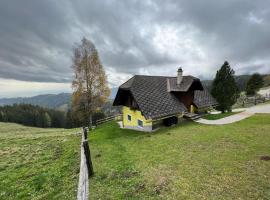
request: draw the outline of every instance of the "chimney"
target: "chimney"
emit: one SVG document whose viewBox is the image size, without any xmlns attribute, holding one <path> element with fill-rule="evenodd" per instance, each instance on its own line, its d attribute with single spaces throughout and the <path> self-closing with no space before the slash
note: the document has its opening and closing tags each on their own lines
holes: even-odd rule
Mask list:
<svg viewBox="0 0 270 200">
<path fill-rule="evenodd" d="M 183 75 L 183 71 L 181 67 L 180 67 L 177 72 L 177 85 L 180 85 L 182 81 L 183 77 L 182 73 Z"/>
</svg>

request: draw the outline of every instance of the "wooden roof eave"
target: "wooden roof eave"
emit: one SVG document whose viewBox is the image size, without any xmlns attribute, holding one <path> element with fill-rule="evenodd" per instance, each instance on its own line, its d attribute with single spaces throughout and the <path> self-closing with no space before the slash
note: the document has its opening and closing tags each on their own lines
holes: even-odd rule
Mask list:
<svg viewBox="0 0 270 200">
<path fill-rule="evenodd" d="M 118 94 L 122 91 L 129 91 L 129 89 L 124 88 L 124 89 L 119 87 L 115 98 L 113 104 L 113 106 L 120 106 L 122 105 L 118 102 L 120 101 L 119 98 L 120 98 L 119 95 L 121 94 Z"/>
</svg>

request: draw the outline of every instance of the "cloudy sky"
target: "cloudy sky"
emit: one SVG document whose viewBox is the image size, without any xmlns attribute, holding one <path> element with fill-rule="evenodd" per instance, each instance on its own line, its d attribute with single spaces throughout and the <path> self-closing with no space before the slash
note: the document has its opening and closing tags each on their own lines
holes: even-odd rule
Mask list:
<svg viewBox="0 0 270 200">
<path fill-rule="evenodd" d="M 71 60 L 73 47 L 84 36 L 94 42 L 98 50 L 107 74 L 110 86 L 114 88 L 135 74 L 162 75 L 174 76 L 178 67 L 182 67 L 185 75 L 190 74 L 203 79 L 213 78 L 217 70 L 227 59 L 238 75 L 255 72 L 270 73 L 270 0 L 206 0 L 202 1 L 194 0 L 128 0 L 80 0 L 76 1 L 68 0 L 46 0 L 42 1 L 32 0 L 0 0 L 0 97 L 29 96 L 45 93 L 71 92 L 70 85 L 72 79 Z"/>
</svg>

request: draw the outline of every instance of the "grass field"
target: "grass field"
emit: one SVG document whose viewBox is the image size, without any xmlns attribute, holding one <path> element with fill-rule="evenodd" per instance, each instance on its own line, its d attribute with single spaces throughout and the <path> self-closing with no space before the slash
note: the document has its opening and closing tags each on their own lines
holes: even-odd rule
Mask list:
<svg viewBox="0 0 270 200">
<path fill-rule="evenodd" d="M 270 199 L 270 161 L 261 160 L 261 156 L 270 156 L 270 115 L 256 115 L 237 123 L 221 126 L 204 125 L 190 122 L 173 127 L 161 129 L 154 133 L 148 133 L 119 129 L 117 124 L 113 122 L 102 125 L 90 133 L 90 145 L 95 174 L 90 180 L 90 199 L 236 199 Z M 80 136 L 74 135 L 79 130 L 49 129 L 32 128 L 14 124 L 0 123 L 0 199 L 76 199 L 76 193 L 79 169 Z"/>
<path fill-rule="evenodd" d="M 80 141 L 81 137 L 75 135 L 77 130 L 51 129 L 46 129 L 27 127 L 19 125 L 6 123 L 0 123 L 0 199 L 6 200 L 10 199 L 14 200 L 29 199 L 76 199 L 76 192 L 78 180 L 80 152 Z"/>
<path fill-rule="evenodd" d="M 241 112 L 224 112 L 226 113 L 212 114 L 208 114 L 203 116 L 202 118 L 204 119 L 211 120 L 215 120 L 227 117 L 235 114 L 239 113 Z"/>
<path fill-rule="evenodd" d="M 111 123 L 105 124 L 92 132 L 90 137 L 90 141 L 92 157 L 95 173 L 94 177 L 90 179 L 90 194 L 93 199 L 270 199 L 270 161 L 261 160 L 261 156 L 270 156 L 270 115 L 256 115 L 247 119 L 233 124 L 218 126 L 203 125 L 192 122 L 173 127 L 160 130 L 154 133 L 146 133 L 119 129 L 117 123 Z"/>
</svg>

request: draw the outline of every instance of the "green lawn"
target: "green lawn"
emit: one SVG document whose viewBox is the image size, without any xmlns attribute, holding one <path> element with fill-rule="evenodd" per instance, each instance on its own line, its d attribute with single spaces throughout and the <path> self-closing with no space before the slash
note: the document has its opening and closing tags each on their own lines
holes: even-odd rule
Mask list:
<svg viewBox="0 0 270 200">
<path fill-rule="evenodd" d="M 242 121 L 228 125 L 218 126 L 204 125 L 191 122 L 181 125 L 169 128 L 159 130 L 153 134 L 119 129 L 115 122 L 105 124 L 92 132 L 90 136 L 90 144 L 95 174 L 90 180 L 90 191 L 91 199 L 213 199 L 270 199 L 270 161 L 261 160 L 260 157 L 270 155 L 270 115 L 256 115 Z"/>
<path fill-rule="evenodd" d="M 270 156 L 270 115 L 256 115 L 237 123 L 221 126 L 204 125 L 190 122 L 174 127 L 164 128 L 154 133 L 148 133 L 119 129 L 117 124 L 113 122 L 102 125 L 90 133 L 90 145 L 95 174 L 90 180 L 90 199 L 236 199 L 270 199 L 270 161 L 260 160 L 261 156 Z M 78 130 L 32 128 L 14 124 L 0 123 L 0 199 L 76 199 L 76 191 L 78 182 L 80 141 L 81 137 L 75 134 Z"/>
<path fill-rule="evenodd" d="M 76 192 L 78 180 L 80 152 L 80 136 L 74 135 L 79 130 L 50 129 L 46 129 L 27 127 L 19 125 L 7 123 L 0 123 L 0 199 L 6 200 L 23 199 L 76 199 Z"/>
<path fill-rule="evenodd" d="M 215 120 L 230 116 L 241 112 L 224 112 L 226 113 L 212 114 L 208 114 L 203 116 L 202 118 L 204 119 L 211 120 Z"/>
</svg>

